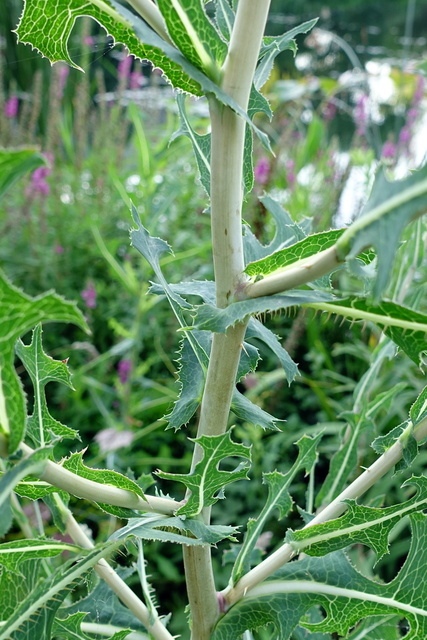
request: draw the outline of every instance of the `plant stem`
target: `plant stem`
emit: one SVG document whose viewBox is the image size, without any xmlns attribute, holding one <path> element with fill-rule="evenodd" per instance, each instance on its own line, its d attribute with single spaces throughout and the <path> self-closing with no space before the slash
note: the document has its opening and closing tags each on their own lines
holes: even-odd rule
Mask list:
<svg viewBox="0 0 427 640">
<path fill-rule="evenodd" d="M 166 629 L 158 618 L 150 623 L 150 613 L 145 605 L 111 567 L 106 560 L 102 559 L 93 567 L 99 576 L 103 579 L 119 598 L 142 623 L 155 640 L 173 640 L 173 636 Z M 75 543 L 86 549 L 90 549 L 94 548 L 94 544 L 86 535 L 69 510 L 62 503 L 62 508 L 67 511 L 66 530 Z"/>
<path fill-rule="evenodd" d="M 177 502 L 170 499 L 146 496 L 146 501 L 140 496 L 129 491 L 106 484 L 102 484 L 82 477 L 65 469 L 55 462 L 47 461 L 45 471 L 38 477 L 44 481 L 75 496 L 93 501 L 136 510 L 172 515 L 181 505 Z M 34 450 L 24 443 L 21 443 L 20 448 L 27 456 L 32 454 Z"/>
<path fill-rule="evenodd" d="M 224 308 L 231 302 L 235 291 L 244 281 L 244 262 L 242 236 L 243 166 L 246 124 L 237 114 L 211 96 L 209 102 L 211 121 L 211 209 L 212 245 L 216 287 L 216 302 L 219 307 Z M 227 56 L 222 70 L 223 74 L 221 88 L 246 111 L 270 4 L 270 0 L 240 0 Z M 218 435 L 226 432 L 231 402 L 246 324 L 240 323 L 223 334 L 214 333 L 197 435 Z M 210 548 L 183 548 L 188 596 L 192 618 L 192 640 L 208 640 L 219 613 L 212 570 Z M 193 470 L 202 455 L 200 447 L 195 446 L 192 465 Z M 205 522 L 209 522 L 210 510 L 206 509 L 203 514 Z"/>
<path fill-rule="evenodd" d="M 391 469 L 403 457 L 403 448 L 401 442 L 398 440 L 321 512 L 317 514 L 305 528 L 337 518 L 346 510 L 347 506 L 344 501 L 350 499 L 356 499 L 364 493 Z M 226 588 L 222 593 L 228 607 L 232 606 L 248 592 L 271 575 L 295 556 L 297 552 L 289 544 L 285 543 L 265 560 L 245 575 L 232 587 Z M 413 435 L 419 443 L 427 437 L 427 417 L 416 426 Z"/>
<path fill-rule="evenodd" d="M 154 30 L 159 35 L 168 43 L 173 44 L 167 31 L 163 17 L 158 8 L 151 0 L 126 0 L 137 12 Z"/>
</svg>

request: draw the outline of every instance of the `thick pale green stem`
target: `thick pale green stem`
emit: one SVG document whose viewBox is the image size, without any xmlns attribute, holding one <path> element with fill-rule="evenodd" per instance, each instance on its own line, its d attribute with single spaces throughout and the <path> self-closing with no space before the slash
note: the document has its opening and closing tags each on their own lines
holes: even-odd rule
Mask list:
<svg viewBox="0 0 427 640">
<path fill-rule="evenodd" d="M 219 103 L 214 97 L 210 97 L 211 131 L 211 214 L 213 253 L 217 305 L 222 308 L 229 304 L 235 291 L 243 281 L 244 262 L 242 236 L 243 163 L 245 131 L 246 123 L 230 109 Z M 222 89 L 246 111 L 270 4 L 270 0 L 240 0 L 227 57 L 223 67 Z M 242 323 L 229 330 L 225 335 L 214 334 L 198 429 L 198 436 L 223 434 L 227 427 L 231 401 L 246 325 Z M 210 548 L 184 548 L 184 560 L 188 594 L 192 617 L 192 640 L 208 640 L 219 613 L 211 565 Z M 193 469 L 201 455 L 200 448 L 196 446 L 193 459 Z M 205 521 L 209 521 L 209 509 L 203 514 Z"/>
<path fill-rule="evenodd" d="M 313 518 L 305 528 L 337 518 L 346 510 L 347 506 L 344 501 L 350 499 L 356 499 L 363 494 L 396 465 L 403 455 L 402 443 L 398 440 L 336 498 L 325 508 Z M 271 575 L 295 556 L 296 552 L 291 545 L 285 543 L 281 547 L 248 573 L 232 587 L 225 589 L 222 594 L 229 608 L 244 596 L 247 592 L 255 587 Z M 427 419 L 423 419 L 414 430 L 414 436 L 419 443 L 427 437 Z"/>
<path fill-rule="evenodd" d="M 178 502 L 168 499 L 151 496 L 146 496 L 146 500 L 136 494 L 126 490 L 115 487 L 111 485 L 98 483 L 81 477 L 63 468 L 62 466 L 51 461 L 47 461 L 45 471 L 40 475 L 40 479 L 75 496 L 87 499 L 94 502 L 100 502 L 126 508 L 163 514 L 168 515 L 172 515 L 181 506 Z M 27 456 L 32 454 L 34 450 L 24 443 L 21 443 L 20 448 Z"/>
</svg>

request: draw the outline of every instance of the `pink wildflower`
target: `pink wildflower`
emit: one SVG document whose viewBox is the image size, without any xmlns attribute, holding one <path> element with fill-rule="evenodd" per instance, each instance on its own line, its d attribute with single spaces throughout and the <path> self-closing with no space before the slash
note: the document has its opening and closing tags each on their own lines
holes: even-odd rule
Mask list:
<svg viewBox="0 0 427 640">
<path fill-rule="evenodd" d="M 81 293 L 81 296 L 85 302 L 87 308 L 93 309 L 96 308 L 96 299 L 97 295 L 96 290 L 94 285 L 91 281 Z"/>
<path fill-rule="evenodd" d="M 10 96 L 6 102 L 5 104 L 4 111 L 5 116 L 9 118 L 14 118 L 17 116 L 18 112 L 19 101 L 17 96 Z"/>
<path fill-rule="evenodd" d="M 118 366 L 118 372 L 119 378 L 121 383 L 124 384 L 128 381 L 129 377 L 132 367 L 132 361 L 129 359 L 123 359 L 119 361 Z"/>
<path fill-rule="evenodd" d="M 117 70 L 119 78 L 125 79 L 129 78 L 131 66 L 133 61 L 133 57 L 129 55 L 124 55 L 124 56 L 120 61 L 118 65 Z"/>
<path fill-rule="evenodd" d="M 120 431 L 113 428 L 108 428 L 102 430 L 96 434 L 94 438 L 103 453 L 114 451 L 123 447 L 129 446 L 132 442 L 134 438 L 134 433 L 128 430 Z"/>
<path fill-rule="evenodd" d="M 254 172 L 254 178 L 257 183 L 261 185 L 265 185 L 268 181 L 270 173 L 270 163 L 267 157 L 263 156 L 258 161 L 255 167 Z"/>
<path fill-rule="evenodd" d="M 56 244 L 54 247 L 54 253 L 60 255 L 64 253 L 65 251 L 64 247 L 62 245 Z"/>
<path fill-rule="evenodd" d="M 393 159 L 396 157 L 396 153 L 397 149 L 395 144 L 390 140 L 389 140 L 384 143 L 381 156 L 385 159 Z"/>
<path fill-rule="evenodd" d="M 369 99 L 367 94 L 362 94 L 357 100 L 354 110 L 354 119 L 356 126 L 356 131 L 357 135 L 361 136 L 366 134 L 369 119 L 368 104 Z"/>
</svg>

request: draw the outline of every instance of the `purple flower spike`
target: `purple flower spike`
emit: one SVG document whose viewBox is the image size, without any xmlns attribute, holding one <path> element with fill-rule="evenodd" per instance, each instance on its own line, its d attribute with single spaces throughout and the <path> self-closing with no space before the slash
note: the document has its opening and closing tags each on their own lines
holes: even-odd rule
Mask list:
<svg viewBox="0 0 427 640">
<path fill-rule="evenodd" d="M 356 126 L 356 134 L 362 136 L 366 134 L 369 119 L 368 102 L 369 98 L 367 94 L 362 94 L 357 100 L 354 110 L 354 119 Z"/>
<path fill-rule="evenodd" d="M 124 384 L 128 381 L 129 377 L 132 367 L 132 361 L 129 359 L 123 359 L 119 361 L 118 366 L 118 372 L 119 378 L 121 383 Z"/>
<path fill-rule="evenodd" d="M 268 181 L 270 173 L 270 163 L 267 157 L 261 157 L 258 161 L 255 167 L 254 172 L 254 181 L 261 185 L 265 185 Z"/>
<path fill-rule="evenodd" d="M 395 144 L 391 141 L 389 140 L 384 143 L 382 150 L 382 158 L 387 159 L 393 159 L 396 157 L 396 153 L 397 149 Z"/>
<path fill-rule="evenodd" d="M 10 118 L 14 118 L 17 116 L 18 112 L 19 101 L 17 96 L 10 96 L 6 102 L 4 108 L 4 113 L 6 117 Z"/>
<path fill-rule="evenodd" d="M 94 284 L 91 282 L 89 282 L 85 290 L 81 291 L 81 296 L 85 302 L 87 308 L 93 309 L 96 308 L 96 299 L 97 295 L 96 290 Z"/>
<path fill-rule="evenodd" d="M 133 57 L 129 55 L 124 55 L 124 56 L 119 63 L 117 68 L 118 74 L 119 77 L 125 79 L 129 78 L 131 66 L 133 61 Z"/>
</svg>

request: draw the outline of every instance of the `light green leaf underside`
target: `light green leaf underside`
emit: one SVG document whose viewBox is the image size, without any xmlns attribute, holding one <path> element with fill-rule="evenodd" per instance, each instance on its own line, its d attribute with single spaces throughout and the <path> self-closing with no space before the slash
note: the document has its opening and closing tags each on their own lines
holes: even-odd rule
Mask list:
<svg viewBox="0 0 427 640">
<path fill-rule="evenodd" d="M 427 417 L 427 385 L 419 395 L 415 402 L 411 407 L 410 412 L 410 418 L 414 427 L 416 425 Z"/>
<path fill-rule="evenodd" d="M 0 510 L 5 503 L 6 503 L 15 487 L 22 479 L 31 474 L 42 474 L 46 464 L 46 459 L 49 451 L 43 450 L 35 452 L 28 457 L 22 460 L 9 470 L 2 475 L 0 481 Z"/>
<path fill-rule="evenodd" d="M 306 558 L 288 564 L 276 574 L 273 579 L 253 589 L 220 620 L 212 636 L 212 640 L 227 640 L 240 637 L 246 629 L 254 630 L 270 623 L 274 626 L 274 640 L 289 640 L 295 626 L 299 624 L 312 632 L 322 631 L 345 636 L 355 624 L 372 616 L 396 616 L 407 619 L 410 629 L 404 640 L 424 640 L 427 636 L 427 585 L 425 578 L 427 567 L 427 534 L 426 517 L 418 513 L 410 516 L 412 532 L 412 543 L 407 559 L 396 578 L 387 584 L 372 581 L 357 572 L 342 552 L 336 552 L 320 558 Z M 308 623 L 303 616 L 315 605 L 320 605 L 326 612 L 326 618 L 320 623 Z"/>
<path fill-rule="evenodd" d="M 312 526 L 296 532 L 288 532 L 286 539 L 297 552 L 303 551 L 310 555 L 320 556 L 356 543 L 367 545 L 375 551 L 378 562 L 388 551 L 388 540 L 390 532 L 394 525 L 405 516 L 425 509 L 427 505 L 427 478 L 421 477 L 413 477 L 403 485 L 416 487 L 416 494 L 406 502 L 388 508 L 376 508 L 359 505 L 354 501 L 347 501 L 348 508 L 344 515 L 335 520 Z"/>
<path fill-rule="evenodd" d="M 250 276 L 265 276 L 271 273 L 282 270 L 294 263 L 314 255 L 334 245 L 338 239 L 343 233 L 345 229 L 334 229 L 329 231 L 311 235 L 290 246 L 280 250 L 260 260 L 251 263 L 245 268 L 245 272 Z"/>
<path fill-rule="evenodd" d="M 180 351 L 178 380 L 181 386 L 180 393 L 171 413 L 165 416 L 169 428 L 179 429 L 190 421 L 200 404 L 203 392 L 205 379 L 203 370 L 196 356 L 187 339 L 184 339 Z"/>
<path fill-rule="evenodd" d="M 267 521 L 277 509 L 280 520 L 284 518 L 292 507 L 292 499 L 288 492 L 289 487 L 298 472 L 303 469 L 309 474 L 312 470 L 317 458 L 317 447 L 322 434 L 312 438 L 304 435 L 297 443 L 299 450 L 298 457 L 291 469 L 285 474 L 278 471 L 263 474 L 263 481 L 268 487 L 268 497 L 258 518 L 254 520 L 249 520 L 246 535 L 235 564 L 232 571 L 231 584 L 235 584 L 250 567 L 250 558 L 257 541 L 262 532 Z"/>
<path fill-rule="evenodd" d="M 88 331 L 87 325 L 81 313 L 75 303 L 68 302 L 54 293 L 50 292 L 34 298 L 28 296 L 10 283 L 0 270 L 0 304 L 2 311 L 0 318 L 0 430 L 9 438 L 9 449 L 11 453 L 16 450 L 24 435 L 26 420 L 25 402 L 21 383 L 13 365 L 15 341 L 39 322 L 55 321 L 73 323 Z"/>
<path fill-rule="evenodd" d="M 230 38 L 232 30 L 234 24 L 235 14 L 233 10 L 230 5 L 229 0 L 216 0 L 216 10 L 215 17 L 218 29 L 226 41 L 228 42 Z"/>
<path fill-rule="evenodd" d="M 158 6 L 164 18 L 171 38 L 182 53 L 193 65 L 201 70 L 214 80 L 218 80 L 220 68 L 225 58 L 227 51 L 227 46 L 218 33 L 206 14 L 201 0 L 158 0 Z"/>
<path fill-rule="evenodd" d="M 267 312 L 280 310 L 303 304 L 309 304 L 313 306 L 315 302 L 328 301 L 333 299 L 330 294 L 318 291 L 302 290 L 290 290 L 284 295 L 266 296 L 233 303 L 227 307 L 222 309 L 209 304 L 204 304 L 197 308 L 195 319 L 195 328 L 199 330 L 207 330 L 221 333 L 225 333 L 228 328 L 244 320 L 249 316 L 255 314 L 262 314 Z"/>
<path fill-rule="evenodd" d="M 354 257 L 364 249 L 371 246 L 375 248 L 378 256 L 378 263 L 377 276 L 374 287 L 374 293 L 376 297 L 380 295 L 388 280 L 398 247 L 402 231 L 409 222 L 427 212 L 427 164 L 419 170 L 412 172 L 410 176 L 402 180 L 391 182 L 387 180 L 385 168 L 381 168 L 377 175 L 368 201 L 359 217 L 346 231 L 337 242 L 337 255 L 341 259 Z"/>
<path fill-rule="evenodd" d="M 21 149 L 0 149 L 0 199 L 4 194 L 19 178 L 27 173 L 34 171 L 36 168 L 46 164 L 46 160 L 36 149 L 30 148 L 25 148 Z"/>
<path fill-rule="evenodd" d="M 31 343 L 27 346 L 19 339 L 16 345 L 16 353 L 24 365 L 31 379 L 34 391 L 33 414 L 27 418 L 27 432 L 36 447 L 41 446 L 51 442 L 53 438 L 80 438 L 77 431 L 67 427 L 51 416 L 48 409 L 45 394 L 45 385 L 51 381 L 63 383 L 72 389 L 71 376 L 66 361 L 55 361 L 43 351 L 42 340 L 42 328 L 40 324 L 33 330 Z"/>
<path fill-rule="evenodd" d="M 195 516 L 199 514 L 203 508 L 212 505 L 221 497 L 220 493 L 224 486 L 239 479 L 247 479 L 248 467 L 250 459 L 250 448 L 231 440 L 230 432 L 216 436 L 202 436 L 192 440 L 203 449 L 203 458 L 197 464 L 193 472 L 186 474 L 176 474 L 157 471 L 156 475 L 162 478 L 183 483 L 191 493 L 186 503 L 176 511 L 177 515 Z M 242 457 L 245 461 L 232 471 L 223 471 L 218 469 L 219 463 L 230 456 Z"/>
<path fill-rule="evenodd" d="M 397 304 L 391 301 L 383 300 L 377 303 L 371 302 L 366 299 L 353 297 L 334 302 L 307 304 L 312 308 L 338 314 L 353 320 L 369 321 L 384 327 L 385 334 L 393 340 L 417 365 L 421 364 L 420 354 L 427 350 L 427 342 L 426 338 L 427 328 L 427 315 Z"/>
<path fill-rule="evenodd" d="M 102 469 L 95 469 L 85 466 L 83 462 L 83 452 L 78 452 L 72 454 L 61 463 L 64 468 L 81 477 L 96 482 L 113 486 L 125 490 L 129 491 L 145 499 L 144 493 L 139 485 L 129 478 L 115 471 Z M 111 514 L 121 518 L 126 518 L 131 517 L 135 514 L 132 510 L 102 503 L 97 503 L 101 508 Z"/>
<path fill-rule="evenodd" d="M 58 568 L 46 578 L 38 583 L 36 587 L 30 592 L 24 600 L 19 603 L 12 614 L 0 628 L 0 640 L 8 640 L 13 633 L 20 629 L 22 634 L 22 625 L 29 624 L 33 637 L 46 637 L 42 634 L 52 627 L 55 612 L 70 586 L 97 563 L 101 559 L 118 547 L 118 543 L 111 542 L 92 550 L 86 554 L 76 563 L 75 559 L 70 560 Z"/>
<path fill-rule="evenodd" d="M 313 19 L 295 27 L 281 36 L 264 37 L 263 41 L 263 45 L 260 52 L 261 61 L 258 65 L 255 75 L 255 86 L 259 91 L 268 79 L 276 57 L 280 53 L 286 50 L 291 50 L 295 55 L 297 51 L 297 47 L 295 42 L 294 37 L 300 34 L 304 34 L 311 30 L 317 22 L 317 19 Z"/>
<path fill-rule="evenodd" d="M 164 542 L 170 542 L 194 546 L 207 545 L 214 545 L 226 538 L 235 541 L 236 528 L 231 526 L 213 525 L 205 525 L 202 521 L 189 518 L 171 517 L 147 514 L 142 517 L 130 519 L 126 526 L 116 531 L 111 537 L 111 539 L 125 539 L 130 536 L 134 536 L 146 540 L 158 540 Z"/>
<path fill-rule="evenodd" d="M 53 633 L 54 637 L 63 640 L 91 640 L 90 636 L 87 636 L 82 630 L 81 626 L 83 621 L 86 617 L 87 613 L 75 613 L 63 619 L 55 618 L 53 625 Z"/>
<path fill-rule="evenodd" d="M 200 90 L 198 84 L 189 78 L 179 65 L 170 60 L 159 48 L 145 44 L 136 37 L 129 22 L 115 8 L 108 0 L 48 0 L 25 0 L 23 14 L 16 30 L 20 43 L 29 44 L 52 62 L 64 61 L 77 69 L 81 69 L 70 57 L 68 49 L 68 41 L 76 20 L 82 16 L 89 16 L 98 22 L 116 42 L 124 44 L 132 55 L 138 58 L 150 60 L 154 66 L 159 67 L 174 86 L 190 93 L 199 94 Z"/>
<path fill-rule="evenodd" d="M 53 557 L 65 551 L 80 552 L 80 548 L 74 545 L 53 540 L 35 539 L 26 539 L 24 540 L 16 540 L 11 542 L 0 544 L 0 565 L 2 565 L 11 571 L 18 573 L 20 563 L 26 560 L 30 559 L 46 557 Z"/>
</svg>

